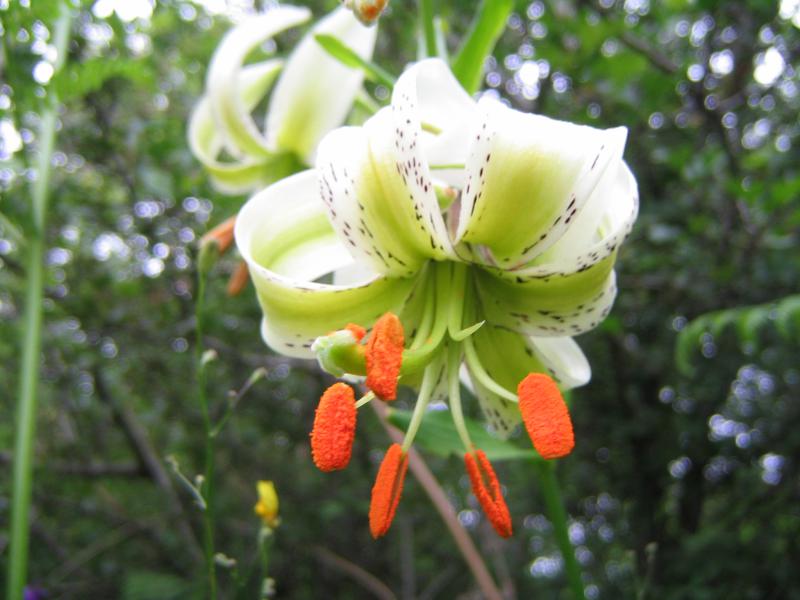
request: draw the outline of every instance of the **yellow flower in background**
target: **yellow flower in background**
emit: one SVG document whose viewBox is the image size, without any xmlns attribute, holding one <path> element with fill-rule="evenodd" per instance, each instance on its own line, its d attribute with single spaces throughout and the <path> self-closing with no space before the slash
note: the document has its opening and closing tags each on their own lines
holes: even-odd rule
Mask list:
<svg viewBox="0 0 800 600">
<path fill-rule="evenodd" d="M 257 482 L 258 501 L 254 507 L 254 511 L 262 520 L 265 526 L 272 529 L 276 528 L 279 523 L 278 513 L 279 509 L 279 500 L 273 481 L 262 481 Z"/>
</svg>

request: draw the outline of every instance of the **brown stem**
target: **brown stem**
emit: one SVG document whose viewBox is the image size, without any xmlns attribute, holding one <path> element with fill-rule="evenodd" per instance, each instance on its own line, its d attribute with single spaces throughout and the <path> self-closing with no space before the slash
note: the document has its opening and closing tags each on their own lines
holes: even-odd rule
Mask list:
<svg viewBox="0 0 800 600">
<path fill-rule="evenodd" d="M 464 559 L 471 571 L 479 587 L 487 600 L 502 600 L 502 596 L 476 546 L 460 522 L 444 491 L 420 455 L 415 449 L 411 448 L 408 453 L 409 461 L 409 468 L 416 479 L 426 492 L 448 529 Z M 370 402 L 372 406 L 390 437 L 397 443 L 402 443 L 403 436 L 401 432 L 390 425 L 386 419 L 386 406 L 381 402 Z"/>
<path fill-rule="evenodd" d="M 314 546 L 313 551 L 319 560 L 327 565 L 337 569 L 348 575 L 365 589 L 372 593 L 376 597 L 382 600 L 396 600 L 396 596 L 387 585 L 373 575 L 354 563 L 323 547 L 319 546 Z"/>
<path fill-rule="evenodd" d="M 111 408 L 115 420 L 122 429 L 124 434 L 142 467 L 161 490 L 166 498 L 171 513 L 176 519 L 176 524 L 180 533 L 187 545 L 187 549 L 197 561 L 201 558 L 200 549 L 169 474 L 161 462 L 160 456 L 149 440 L 146 430 L 140 423 L 134 412 L 127 406 L 117 402 L 111 393 L 104 377 L 99 369 L 95 367 L 94 372 L 95 387 L 100 399 Z"/>
</svg>

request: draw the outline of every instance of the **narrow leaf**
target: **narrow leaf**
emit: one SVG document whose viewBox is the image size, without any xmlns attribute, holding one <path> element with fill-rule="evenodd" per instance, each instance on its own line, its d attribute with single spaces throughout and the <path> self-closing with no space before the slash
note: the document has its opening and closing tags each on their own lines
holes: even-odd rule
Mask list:
<svg viewBox="0 0 800 600">
<path fill-rule="evenodd" d="M 453 424 L 449 411 L 432 411 L 426 414 L 415 438 L 415 442 L 429 452 L 444 457 L 452 455 L 462 457 L 465 452 L 464 447 Z M 484 451 L 487 457 L 494 461 L 503 460 L 534 459 L 539 460 L 538 455 L 532 447 L 520 447 L 509 441 L 500 440 L 493 437 L 481 424 L 466 418 L 466 425 L 471 439 L 476 447 Z M 411 420 L 411 412 L 397 409 L 388 409 L 388 421 L 400 429 L 406 430 Z"/>
<path fill-rule="evenodd" d="M 485 59 L 491 54 L 497 41 L 504 29 L 508 18 L 514 6 L 513 0 L 483 0 L 465 40 L 452 65 L 454 74 L 459 81 L 470 94 L 475 93 L 480 87 Z"/>
<path fill-rule="evenodd" d="M 364 59 L 353 50 L 334 36 L 327 34 L 315 34 L 315 39 L 326 52 L 343 64 L 348 67 L 362 70 L 367 78 L 374 82 L 382 84 L 390 88 L 394 87 L 395 78 L 384 69 L 370 61 Z"/>
</svg>

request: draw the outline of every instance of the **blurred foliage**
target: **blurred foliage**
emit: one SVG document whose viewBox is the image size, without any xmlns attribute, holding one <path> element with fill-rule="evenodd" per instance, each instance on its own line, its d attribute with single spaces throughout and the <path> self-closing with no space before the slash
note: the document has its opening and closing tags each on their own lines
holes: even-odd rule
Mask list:
<svg viewBox="0 0 800 600">
<path fill-rule="evenodd" d="M 584 569 L 587 598 L 800 599 L 800 464 L 800 391 L 796 297 L 800 271 L 800 173 L 797 168 L 800 96 L 800 19 L 796 2 L 681 0 L 540 0 L 518 3 L 485 70 L 485 87 L 522 109 L 601 127 L 628 126 L 627 158 L 639 181 L 642 209 L 634 233 L 621 252 L 618 303 L 602 327 L 580 339 L 594 369 L 593 382 L 572 395 L 578 449 L 558 465 L 577 556 Z M 194 252 L 199 234 L 236 211 L 244 199 L 217 195 L 186 147 L 186 117 L 201 92 L 207 61 L 230 21 L 193 1 L 159 0 L 149 18 L 123 20 L 101 1 L 80 3 L 65 73 L 47 84 L 48 38 L 56 0 L 0 0 L 2 43 L 0 65 L 0 369 L 3 414 L 13 415 L 28 208 L 29 161 L 36 151 L 35 129 L 47 87 L 57 86 L 62 97 L 50 217 L 42 397 L 39 421 L 30 581 L 56 598 L 176 598 L 194 595 L 201 577 L 198 510 L 162 459 L 172 454 L 189 478 L 202 469 L 202 419 L 193 389 Z M 333 477 L 314 470 L 306 443 L 316 398 L 329 381 L 313 365 L 270 355 L 258 336 L 259 312 L 251 292 L 229 299 L 223 289 L 237 258 L 227 256 L 215 269 L 210 287 L 206 345 L 219 353 L 209 366 L 210 396 L 218 414 L 258 366 L 270 372 L 242 400 L 218 441 L 218 550 L 239 561 L 235 569 L 219 568 L 225 597 L 234 597 L 234 571 L 242 583 L 240 597 L 258 597 L 256 480 L 275 480 L 282 511 L 270 568 L 280 598 L 362 598 L 367 592 L 320 548 L 372 572 L 402 598 L 475 597 L 475 586 L 421 488 L 409 480 L 392 534 L 374 543 L 366 527 L 369 489 L 387 438 L 371 412 L 364 412 L 350 469 Z M 563 567 L 529 461 L 499 463 L 517 533 L 509 542 L 498 542 L 480 515 L 458 458 L 426 455 L 503 588 L 516 598 L 556 598 L 566 588 Z M 415 13 L 410 2 L 395 0 L 383 19 L 375 62 L 395 74 L 416 57 Z M 454 52 L 467 31 L 477 2 L 438 2 L 449 49 Z M 792 313 L 790 335 L 769 326 L 786 302 Z M 8 523 L 9 480 L 0 479 L 0 524 Z M 673 361 L 679 334 L 691 344 L 683 371 Z M 0 449 L 12 447 L 12 418 L 0 422 Z M 299 33 L 288 32 L 266 53 L 290 47 Z M 384 102 L 387 89 L 369 82 L 367 89 Z M 318 15 L 336 3 L 308 2 Z M 0 462 L 8 473 L 9 451 L 1 451 Z M 0 532 L 0 563 L 8 540 Z"/>
</svg>

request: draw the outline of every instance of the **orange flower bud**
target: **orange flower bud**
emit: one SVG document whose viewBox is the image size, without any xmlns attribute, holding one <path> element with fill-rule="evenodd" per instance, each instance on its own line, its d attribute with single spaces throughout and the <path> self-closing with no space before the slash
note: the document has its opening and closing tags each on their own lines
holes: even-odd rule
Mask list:
<svg viewBox="0 0 800 600">
<path fill-rule="evenodd" d="M 351 457 L 352 447 L 355 435 L 357 416 L 354 393 L 352 387 L 340 382 L 329 387 L 322 396 L 316 411 L 314 425 L 311 434 L 311 446 L 314 463 L 321 470 L 326 472 L 343 469 L 347 466 Z"/>
<path fill-rule="evenodd" d="M 234 297 L 240 294 L 247 284 L 249 277 L 249 272 L 247 264 L 245 261 L 240 261 L 231 275 L 227 284 L 226 292 L 229 297 Z"/>
<path fill-rule="evenodd" d="M 380 398 L 384 400 L 395 400 L 397 391 L 397 383 L 400 373 L 404 343 L 404 333 L 402 325 L 398 317 L 390 312 L 386 312 L 375 324 L 366 346 L 366 367 L 367 373 L 366 386 Z"/>
<path fill-rule="evenodd" d="M 531 373 L 518 385 L 519 406 L 526 429 L 537 452 L 545 459 L 559 458 L 568 455 L 574 447 L 574 435 L 569 413 L 558 386 L 552 378 L 542 373 Z"/>
<path fill-rule="evenodd" d="M 217 225 L 201 237 L 200 244 L 203 245 L 212 242 L 216 243 L 220 255 L 224 254 L 231 245 L 234 238 L 234 229 L 236 218 L 236 214 Z"/>
<path fill-rule="evenodd" d="M 465 459 L 466 469 L 470 479 L 473 492 L 481 505 L 484 512 L 498 534 L 505 538 L 512 536 L 512 524 L 510 514 L 502 494 L 500 484 L 494 471 L 484 452 L 477 448 L 474 453 L 465 453 Z"/>
<path fill-rule="evenodd" d="M 404 480 L 408 465 L 408 456 L 402 451 L 402 447 L 395 443 L 388 450 L 379 469 L 372 491 L 369 515 L 370 528 L 372 536 L 376 539 L 386 534 L 392 524 L 402 492 Z"/>
</svg>

